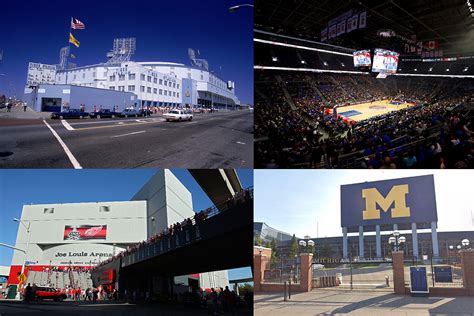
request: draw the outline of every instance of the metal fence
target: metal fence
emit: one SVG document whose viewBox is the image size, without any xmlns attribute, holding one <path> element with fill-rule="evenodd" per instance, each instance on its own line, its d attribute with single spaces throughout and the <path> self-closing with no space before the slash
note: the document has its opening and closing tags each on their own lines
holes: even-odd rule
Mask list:
<svg viewBox="0 0 474 316">
<path fill-rule="evenodd" d="M 460 259 L 458 256 L 448 256 L 450 257 L 432 258 L 428 260 L 419 261 L 415 260 L 405 261 L 405 282 L 409 287 L 411 283 L 410 276 L 410 266 L 422 267 L 426 268 L 428 287 L 458 287 L 460 288 L 464 286 L 463 281 L 463 270 L 461 266 Z"/>
<path fill-rule="evenodd" d="M 267 283 L 282 283 L 291 281 L 291 283 L 299 283 L 301 275 L 300 261 L 299 257 L 295 258 L 272 258 L 269 264 L 264 271 L 264 277 L 263 281 Z"/>
<path fill-rule="evenodd" d="M 313 288 L 333 287 L 346 290 L 348 289 L 352 290 L 356 289 L 369 290 L 384 290 L 393 291 L 393 275 L 392 264 L 390 261 L 370 260 L 365 261 L 349 259 L 350 260 L 334 260 L 330 262 L 318 260 L 313 260 Z"/>
</svg>

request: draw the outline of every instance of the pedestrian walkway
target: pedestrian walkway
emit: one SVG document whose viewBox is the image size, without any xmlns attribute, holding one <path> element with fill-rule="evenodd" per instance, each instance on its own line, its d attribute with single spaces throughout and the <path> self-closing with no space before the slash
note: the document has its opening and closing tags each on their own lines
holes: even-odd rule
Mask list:
<svg viewBox="0 0 474 316">
<path fill-rule="evenodd" d="M 11 108 L 11 112 L 7 112 L 7 108 L 4 108 L 0 109 L 0 119 L 5 118 L 31 119 L 38 119 L 43 118 L 41 119 L 49 118 L 51 113 L 49 112 L 39 112 L 39 113 L 32 110 L 31 108 L 27 107 L 26 111 L 25 112 L 22 106 L 14 106 Z"/>
<path fill-rule="evenodd" d="M 379 316 L 390 315 L 405 315 L 409 316 L 424 315 L 474 315 L 474 300 L 470 297 L 453 297 L 449 298 L 441 297 L 420 297 L 400 296 L 384 292 L 370 291 L 346 291 L 325 289 L 321 289 L 305 293 L 293 294 L 287 302 L 283 301 L 283 293 L 276 293 L 257 295 L 254 298 L 255 302 L 254 315 L 269 315 L 273 316 L 286 315 L 296 315 L 300 316 L 311 315 L 342 315 L 346 314 L 357 315 L 375 315 Z"/>
</svg>

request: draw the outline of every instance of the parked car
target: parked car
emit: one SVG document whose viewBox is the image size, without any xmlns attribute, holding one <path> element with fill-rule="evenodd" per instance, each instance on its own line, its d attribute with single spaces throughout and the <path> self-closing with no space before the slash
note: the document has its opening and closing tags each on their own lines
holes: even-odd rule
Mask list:
<svg viewBox="0 0 474 316">
<path fill-rule="evenodd" d="M 143 116 L 150 116 L 154 113 L 151 110 L 147 109 L 144 109 L 140 110 L 140 115 Z"/>
<path fill-rule="evenodd" d="M 92 118 L 98 118 L 96 119 L 105 118 L 113 118 L 119 115 L 119 113 L 112 111 L 109 109 L 103 109 L 98 111 L 90 113 L 89 116 Z"/>
<path fill-rule="evenodd" d="M 126 109 L 119 113 L 118 112 L 118 116 L 123 117 L 136 117 L 141 116 L 141 114 L 139 110 L 133 109 Z"/>
<path fill-rule="evenodd" d="M 67 298 L 67 296 L 65 292 L 63 292 L 51 287 L 37 287 L 36 291 L 36 295 L 35 299 L 39 300 L 50 299 L 57 301 L 61 301 Z"/>
<path fill-rule="evenodd" d="M 172 110 L 163 115 L 167 122 L 168 121 L 180 121 L 187 120 L 191 121 L 193 119 L 193 115 L 191 111 L 189 110 Z"/>
<path fill-rule="evenodd" d="M 57 118 L 61 119 L 68 118 L 77 118 L 82 119 L 89 116 L 89 113 L 80 111 L 79 109 L 64 109 L 63 111 L 59 112 L 55 112 L 51 113 L 51 118 L 53 119 Z"/>
</svg>

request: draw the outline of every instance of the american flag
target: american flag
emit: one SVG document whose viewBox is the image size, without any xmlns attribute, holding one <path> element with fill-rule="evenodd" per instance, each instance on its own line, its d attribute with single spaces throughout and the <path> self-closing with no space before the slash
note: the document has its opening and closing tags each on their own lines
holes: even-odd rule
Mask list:
<svg viewBox="0 0 474 316">
<path fill-rule="evenodd" d="M 71 28 L 74 29 L 85 29 L 85 27 L 84 23 L 83 23 L 77 19 L 76 18 L 72 18 L 71 23 Z"/>
</svg>

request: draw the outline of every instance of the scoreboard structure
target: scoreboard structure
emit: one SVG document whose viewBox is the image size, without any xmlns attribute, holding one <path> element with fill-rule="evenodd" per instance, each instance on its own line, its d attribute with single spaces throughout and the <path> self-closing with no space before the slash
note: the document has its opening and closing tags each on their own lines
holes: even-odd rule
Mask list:
<svg viewBox="0 0 474 316">
<path fill-rule="evenodd" d="M 381 259 L 381 231 L 412 230 L 413 256 L 418 257 L 419 253 L 418 246 L 417 229 L 431 229 L 433 256 L 438 258 L 439 254 L 437 231 L 437 213 L 434 182 L 433 175 L 420 176 L 344 185 L 341 186 L 341 225 L 343 233 L 343 257 L 348 258 L 348 233 L 359 232 L 359 257 L 364 258 L 364 232 L 376 232 L 376 257 Z"/>
</svg>

